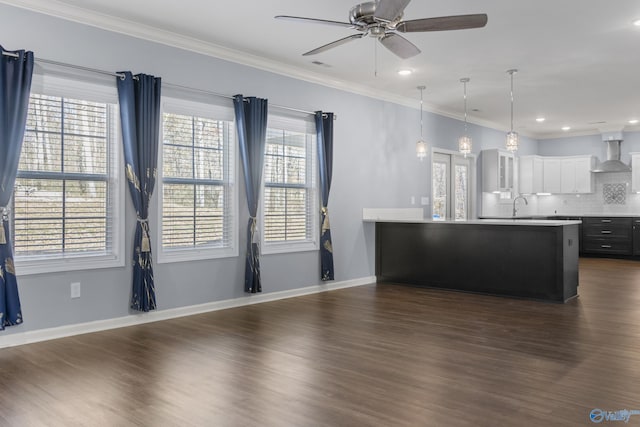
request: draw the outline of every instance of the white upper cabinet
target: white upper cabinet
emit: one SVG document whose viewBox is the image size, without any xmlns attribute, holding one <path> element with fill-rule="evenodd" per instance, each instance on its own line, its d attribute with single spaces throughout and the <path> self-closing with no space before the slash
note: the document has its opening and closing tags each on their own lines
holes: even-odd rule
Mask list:
<svg viewBox="0 0 640 427">
<path fill-rule="evenodd" d="M 482 150 L 482 186 L 483 192 L 497 192 L 512 191 L 514 184 L 514 156 L 507 151 L 495 149 Z"/>
<path fill-rule="evenodd" d="M 540 193 L 544 191 L 544 161 L 542 157 L 533 155 L 531 156 L 522 156 L 518 158 L 519 168 L 519 193 L 524 194 L 529 194 Z"/>
<path fill-rule="evenodd" d="M 543 192 L 548 193 L 561 193 L 562 159 L 554 157 L 548 157 L 543 159 Z"/>
<path fill-rule="evenodd" d="M 483 150 L 482 154 L 483 176 L 483 192 L 497 192 L 514 191 L 514 171 L 518 172 L 517 191 L 522 194 L 550 193 L 555 194 L 582 194 L 594 192 L 594 179 L 592 171 L 596 163 L 596 157 L 586 155 L 582 156 L 548 157 L 534 155 L 522 156 L 517 159 L 518 168 L 514 168 L 514 157 L 507 151 L 493 149 L 495 150 Z M 637 165 L 634 169 L 634 191 L 640 192 L 640 153 L 636 153 L 633 158 Z"/>
<path fill-rule="evenodd" d="M 591 171 L 595 166 L 596 160 L 594 156 L 573 156 L 571 157 L 543 157 L 544 170 L 543 171 L 543 192 L 557 194 L 570 194 L 593 193 L 594 189 L 593 182 L 593 175 Z"/>
<path fill-rule="evenodd" d="M 591 156 L 581 156 L 577 157 L 568 157 L 562 159 L 561 188 L 561 193 L 593 193 L 593 176 L 591 171 L 595 166 L 595 157 Z"/>
</svg>

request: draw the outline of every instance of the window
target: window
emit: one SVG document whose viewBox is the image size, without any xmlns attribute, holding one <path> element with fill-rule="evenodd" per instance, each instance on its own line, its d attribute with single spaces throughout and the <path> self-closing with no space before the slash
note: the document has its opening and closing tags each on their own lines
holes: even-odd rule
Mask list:
<svg viewBox="0 0 640 427">
<path fill-rule="evenodd" d="M 434 151 L 432 163 L 432 196 L 433 200 L 432 211 L 432 218 L 435 220 L 444 220 L 448 219 L 461 220 L 465 220 L 471 217 L 471 191 L 470 187 L 471 179 L 472 156 L 466 157 L 461 155 L 435 152 Z"/>
<path fill-rule="evenodd" d="M 262 249 L 264 253 L 274 253 L 317 249 L 318 195 L 316 185 L 315 125 L 307 121 L 279 118 L 270 118 L 267 135 L 264 170 L 264 189 L 262 201 Z"/>
<path fill-rule="evenodd" d="M 237 198 L 234 183 L 235 160 L 233 146 L 235 130 L 232 109 L 185 101 L 165 101 L 162 125 L 162 169 L 160 239 L 161 244 L 159 262 L 168 262 L 231 256 L 237 256 L 235 207 Z"/>
<path fill-rule="evenodd" d="M 118 210 L 121 205 L 121 189 L 117 179 L 119 144 L 117 128 L 117 108 L 115 104 L 115 87 L 109 88 L 78 82 L 60 82 L 41 79 L 43 83 L 36 83 L 31 95 L 23 145 L 17 174 L 12 207 L 15 258 L 20 274 L 26 274 L 116 266 L 124 265 L 121 237 L 122 224 Z"/>
</svg>

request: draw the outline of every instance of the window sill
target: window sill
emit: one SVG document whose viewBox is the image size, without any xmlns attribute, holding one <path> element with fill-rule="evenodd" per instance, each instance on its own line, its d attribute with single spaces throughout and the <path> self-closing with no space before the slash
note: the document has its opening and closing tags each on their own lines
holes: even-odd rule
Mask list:
<svg viewBox="0 0 640 427">
<path fill-rule="evenodd" d="M 158 255 L 157 262 L 159 264 L 181 262 L 197 261 L 204 260 L 215 259 L 236 257 L 239 255 L 237 247 L 231 248 L 190 248 L 167 250 L 157 250 Z"/>
<path fill-rule="evenodd" d="M 112 255 L 99 255 L 95 256 L 70 256 L 63 258 L 50 259 L 34 257 L 30 259 L 15 257 L 15 268 L 18 277 L 31 275 L 61 272 L 113 268 L 125 266 L 124 257 Z"/>
<path fill-rule="evenodd" d="M 287 243 L 267 244 L 263 243 L 261 247 L 261 254 L 265 255 L 301 252 L 315 251 L 319 250 L 319 246 L 317 242 L 302 242 L 298 243 Z"/>
</svg>

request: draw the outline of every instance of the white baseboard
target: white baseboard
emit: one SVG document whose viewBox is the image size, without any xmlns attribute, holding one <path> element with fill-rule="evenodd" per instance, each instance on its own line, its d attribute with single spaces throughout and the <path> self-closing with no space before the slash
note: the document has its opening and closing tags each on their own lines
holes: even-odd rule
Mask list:
<svg viewBox="0 0 640 427">
<path fill-rule="evenodd" d="M 83 323 L 12 334 L 4 337 L 0 337 L 0 348 L 4 348 L 77 335 L 160 321 L 198 314 L 278 300 L 323 292 L 375 283 L 377 279 L 373 276 L 338 282 L 334 282 L 279 292 L 252 294 L 237 298 L 183 307 L 137 314 L 116 318 L 87 322 Z"/>
</svg>

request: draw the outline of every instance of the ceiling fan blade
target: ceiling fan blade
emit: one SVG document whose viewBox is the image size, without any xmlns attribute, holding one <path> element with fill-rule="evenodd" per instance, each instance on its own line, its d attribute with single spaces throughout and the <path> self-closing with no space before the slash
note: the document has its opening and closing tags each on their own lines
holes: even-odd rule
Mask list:
<svg viewBox="0 0 640 427">
<path fill-rule="evenodd" d="M 400 22 L 396 27 L 397 31 L 405 33 L 410 32 L 416 32 L 439 31 L 467 29 L 484 27 L 486 25 L 488 18 L 486 14 L 473 14 L 469 15 L 463 15 L 440 17 L 420 19 Z"/>
<path fill-rule="evenodd" d="M 353 24 L 347 22 L 343 22 L 328 20 L 312 18 L 301 17 L 284 15 L 278 15 L 273 18 L 277 19 L 286 20 L 297 22 L 303 22 L 320 24 L 324 24 L 343 27 L 346 28 L 351 28 L 349 29 L 355 28 Z"/>
<path fill-rule="evenodd" d="M 305 56 L 314 55 L 328 50 L 341 45 L 355 39 L 363 38 L 364 34 L 355 34 L 350 36 L 340 39 L 317 48 L 302 54 Z"/>
<path fill-rule="evenodd" d="M 380 38 L 380 42 L 388 49 L 393 53 L 403 59 L 406 59 L 417 55 L 422 52 L 413 44 L 409 41 L 403 37 L 397 34 L 393 33 L 389 33 Z"/>
<path fill-rule="evenodd" d="M 376 20 L 380 20 L 389 22 L 394 20 L 400 17 L 407 6 L 411 0 L 379 0 L 375 10 L 374 17 Z"/>
</svg>

